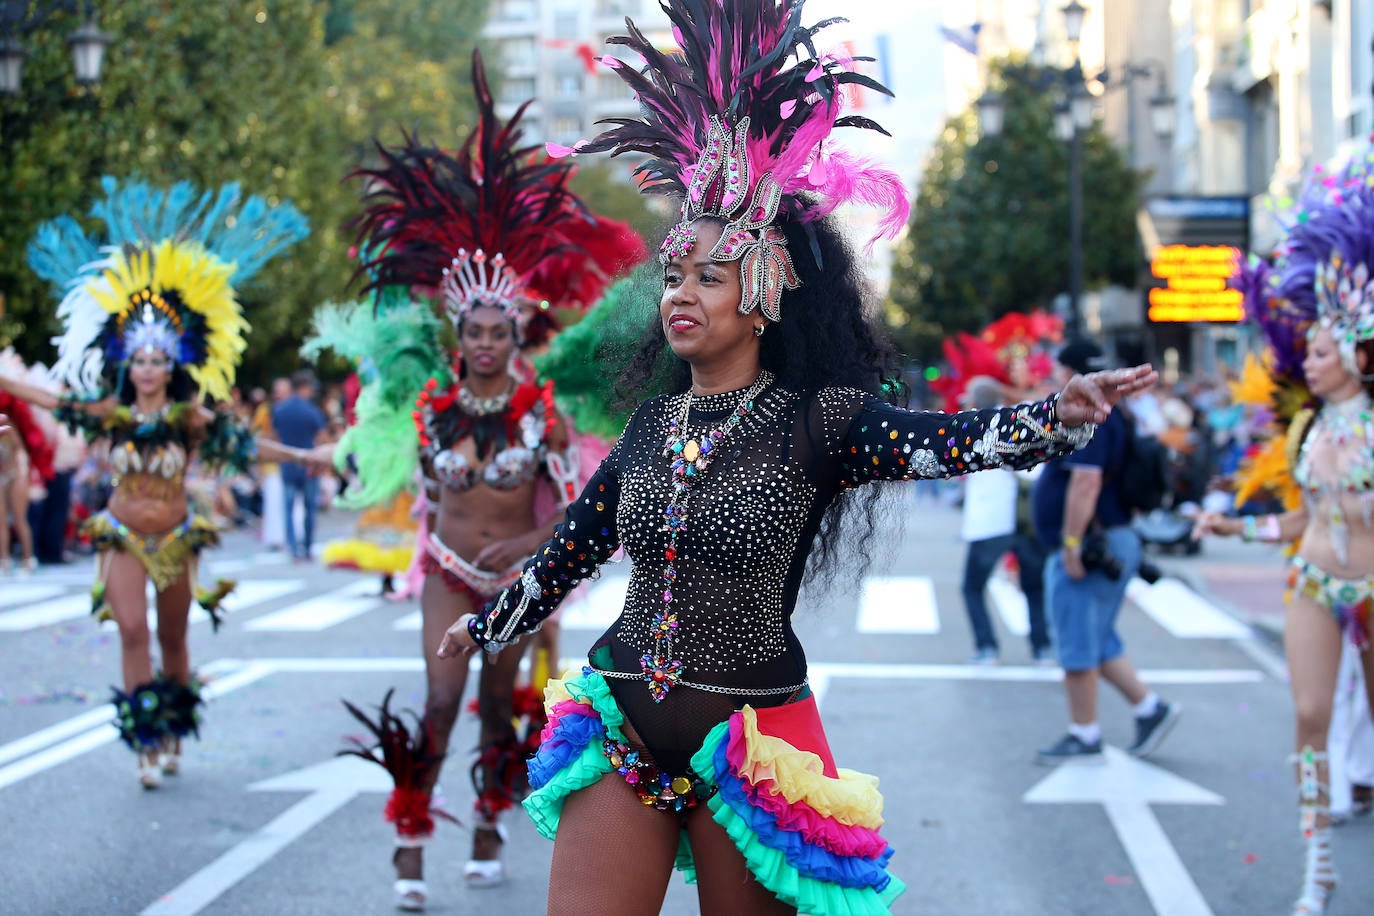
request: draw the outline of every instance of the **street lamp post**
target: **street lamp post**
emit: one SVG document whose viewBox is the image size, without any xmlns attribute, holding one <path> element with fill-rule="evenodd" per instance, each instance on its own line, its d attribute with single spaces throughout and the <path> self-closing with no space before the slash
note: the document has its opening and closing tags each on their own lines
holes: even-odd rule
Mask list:
<svg viewBox="0 0 1374 916">
<path fill-rule="evenodd" d="M 1069 259 L 1068 308 L 1065 322 L 1067 335 L 1071 338 L 1082 334 L 1081 303 L 1084 283 L 1083 202 L 1083 136 L 1094 124 L 1094 102 L 1079 57 L 1079 43 L 1087 10 L 1078 0 L 1072 0 L 1061 9 L 1065 22 L 1065 33 L 1073 53 L 1073 60 L 1067 68 L 1041 71 L 1050 75 L 1037 89 L 1047 91 L 1058 82 L 1064 97 L 1054 110 L 1054 133 L 1068 144 L 1069 162 L 1068 190 L 1069 204 Z M 1158 93 L 1149 100 L 1152 126 L 1157 136 L 1166 137 L 1173 133 L 1175 104 L 1169 89 L 1164 68 L 1153 63 L 1142 66 L 1127 65 L 1121 77 L 1110 76 L 1105 69 L 1090 80 L 1108 89 L 1154 75 L 1159 79 Z M 1005 117 L 1003 96 L 989 88 L 975 103 L 983 136 L 994 137 L 1001 133 Z"/>
<path fill-rule="evenodd" d="M 28 53 L 20 37 L 44 26 L 57 11 L 75 15 L 80 10 L 83 14 L 83 25 L 68 36 L 77 81 L 85 86 L 99 82 L 102 70 L 104 50 L 112 38 L 98 28 L 94 0 L 54 0 L 36 5 L 30 0 L 0 0 L 0 95 L 18 95 L 22 88 L 23 65 Z"/>
</svg>

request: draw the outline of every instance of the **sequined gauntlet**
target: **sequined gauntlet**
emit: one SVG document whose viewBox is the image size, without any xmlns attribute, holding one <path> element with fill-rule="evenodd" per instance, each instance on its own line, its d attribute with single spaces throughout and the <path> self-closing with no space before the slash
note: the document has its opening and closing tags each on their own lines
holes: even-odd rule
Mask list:
<svg viewBox="0 0 1374 916">
<path fill-rule="evenodd" d="M 843 486 L 854 486 L 869 482 L 950 477 L 1001 466 L 1023 469 L 1081 448 L 1091 439 L 1096 426 L 1089 424 L 1070 429 L 1060 424 L 1056 411 L 1058 394 L 1038 403 L 952 414 L 904 410 L 871 397 L 851 422 L 840 453 Z"/>
</svg>

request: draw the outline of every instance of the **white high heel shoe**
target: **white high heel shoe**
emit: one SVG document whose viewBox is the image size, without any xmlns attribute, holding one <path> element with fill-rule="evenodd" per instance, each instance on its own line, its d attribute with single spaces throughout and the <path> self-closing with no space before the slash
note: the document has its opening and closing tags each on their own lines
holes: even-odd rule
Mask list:
<svg viewBox="0 0 1374 916">
<path fill-rule="evenodd" d="M 156 752 L 150 751 L 139 752 L 138 759 L 138 780 L 145 790 L 152 790 L 160 787 L 162 783 L 163 770 L 158 761 Z"/>
<path fill-rule="evenodd" d="M 485 860 L 469 859 L 464 866 L 463 873 L 465 881 L 470 888 L 486 888 L 495 887 L 505 883 L 504 860 L 499 856 L 495 859 Z M 490 825 L 479 825 L 473 829 L 490 831 L 496 833 L 502 846 L 507 842 L 508 836 L 506 829 L 500 823 Z"/>
<path fill-rule="evenodd" d="M 179 774 L 181 751 L 181 738 L 171 738 L 164 744 L 160 756 L 161 771 L 163 775 L 172 776 Z"/>
<path fill-rule="evenodd" d="M 397 909 L 409 912 L 424 912 L 427 900 L 427 886 L 425 881 L 421 879 L 397 879 L 393 885 L 393 900 Z"/>
</svg>

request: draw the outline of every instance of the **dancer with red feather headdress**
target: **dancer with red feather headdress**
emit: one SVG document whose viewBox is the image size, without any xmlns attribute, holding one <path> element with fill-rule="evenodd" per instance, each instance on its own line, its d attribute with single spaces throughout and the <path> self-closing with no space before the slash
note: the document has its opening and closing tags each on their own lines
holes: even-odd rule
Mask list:
<svg viewBox="0 0 1374 916">
<path fill-rule="evenodd" d="M 377 146 L 381 164 L 356 174 L 366 182 L 363 212 L 357 222 L 362 275 L 376 302 L 321 309 L 307 353 L 329 347 L 356 361 L 365 384 L 356 404 L 357 421 L 334 451 L 337 466 L 354 465 L 362 485 L 353 505 L 388 504 L 420 473 L 424 513 L 420 539 L 422 642 L 427 674 L 426 710 L 410 730 L 385 708 L 373 727 L 387 749 L 380 762 L 397 778 L 385 815 L 397 828 L 395 901 L 402 909 L 423 909 L 427 900 L 421 848 L 432 832 L 437 806 L 432 797 L 465 689 L 468 669 L 437 660 L 438 639 L 452 622 L 484 605 L 519 576 L 521 561 L 552 532 L 552 517 L 572 499 L 579 483 L 577 454 L 570 429 L 555 407 L 553 386 L 540 383 L 519 352 L 541 346 L 557 329 L 556 314 L 589 307 L 615 276 L 648 254 L 629 227 L 592 216 L 569 187 L 571 164 L 552 161 L 537 147 L 522 145 L 524 105 L 505 123 L 497 117 L 480 56 L 474 53 L 472 76 L 478 107 L 478 125 L 456 152 L 427 146 L 411 135 L 397 148 Z M 524 797 L 526 757 L 542 724 L 541 707 L 515 688 L 520 652 L 483 664 L 477 697 L 482 740 L 472 772 L 477 797 L 472 856 L 463 869 L 469 886 L 486 887 L 503 882 L 501 814 Z M 445 349 L 445 323 L 457 337 L 456 349 Z"/>
</svg>

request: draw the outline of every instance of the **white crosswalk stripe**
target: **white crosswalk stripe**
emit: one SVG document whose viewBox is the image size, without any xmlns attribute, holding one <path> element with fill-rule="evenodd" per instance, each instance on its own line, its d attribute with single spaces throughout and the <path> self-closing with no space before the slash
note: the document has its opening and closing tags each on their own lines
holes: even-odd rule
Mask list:
<svg viewBox="0 0 1374 916">
<path fill-rule="evenodd" d="M 1137 577 L 1128 588 L 1128 597 L 1157 623 L 1176 638 L 1249 639 L 1252 635 L 1249 628 L 1216 608 L 1177 579 L 1163 578 L 1151 586 Z"/>
<path fill-rule="evenodd" d="M 342 623 L 376 607 L 384 600 L 377 592 L 377 582 L 369 577 L 328 593 L 315 596 L 282 609 L 250 620 L 244 624 L 244 629 L 256 631 L 319 631 Z"/>
<path fill-rule="evenodd" d="M 861 585 L 855 620 L 857 633 L 932 636 L 942 631 L 941 609 L 934 580 L 926 576 L 869 576 Z M 1250 639 L 1251 629 L 1215 607 L 1178 579 L 1166 578 L 1152 585 L 1135 578 L 1127 591 L 1131 603 L 1177 639 Z M 240 624 L 249 631 L 314 632 L 342 624 L 382 605 L 373 578 L 361 578 L 328 593 L 311 595 Z M 63 583 L 39 581 L 0 584 L 0 632 L 22 632 L 81 618 L 89 614 L 91 598 L 85 589 Z M 629 577 L 618 572 L 583 585 L 565 605 L 561 624 L 567 630 L 602 632 L 612 624 L 624 607 Z M 303 579 L 243 579 L 224 604 L 232 619 L 301 591 Z M 988 596 L 1006 631 L 1022 638 L 1029 632 L 1026 599 L 1014 581 L 997 574 L 988 582 Z M 423 622 L 418 608 L 398 616 L 390 626 L 397 631 L 419 631 Z M 962 603 L 955 588 L 951 612 L 962 623 Z M 208 616 L 197 608 L 192 610 L 191 623 L 208 623 Z M 149 625 L 155 627 L 154 594 L 149 586 Z M 254 560 L 278 563 L 278 554 L 262 554 Z M 215 573 L 229 571 L 222 563 Z"/>
<path fill-rule="evenodd" d="M 861 633 L 880 634 L 934 634 L 941 631 L 934 582 L 928 577 L 874 577 L 866 578 L 861 591 L 856 630 Z"/>
<path fill-rule="evenodd" d="M 34 596 L 58 595 L 44 600 L 33 601 L 15 609 L 0 612 L 0 632 L 22 632 L 89 616 L 91 606 L 90 594 L 85 588 L 74 592 L 51 583 L 24 585 L 30 589 L 26 594 Z M 226 612 L 233 614 L 245 612 L 257 606 L 299 591 L 303 586 L 302 580 L 245 580 L 238 582 L 235 590 L 224 602 Z M 150 584 L 147 593 L 149 604 L 149 627 L 156 629 L 155 593 Z M 192 624 L 209 622 L 209 616 L 198 608 L 193 608 L 189 619 Z M 6 586 L 5 593 L 7 597 L 11 593 Z"/>
<path fill-rule="evenodd" d="M 629 586 L 629 576 L 607 576 L 579 588 L 567 601 L 561 622 L 564 629 L 603 631 L 613 623 L 623 610 Z"/>
<path fill-rule="evenodd" d="M 20 632 L 54 624 L 88 614 L 91 606 L 91 600 L 88 592 L 80 592 L 75 594 L 68 594 L 22 607 L 17 610 L 0 613 L 0 631 L 13 632 Z"/>
<path fill-rule="evenodd" d="M 0 610 L 7 610 L 38 601 L 48 599 L 61 594 L 65 589 L 60 585 L 52 583 L 19 582 L 15 583 L 7 582 L 0 586 Z"/>
</svg>

